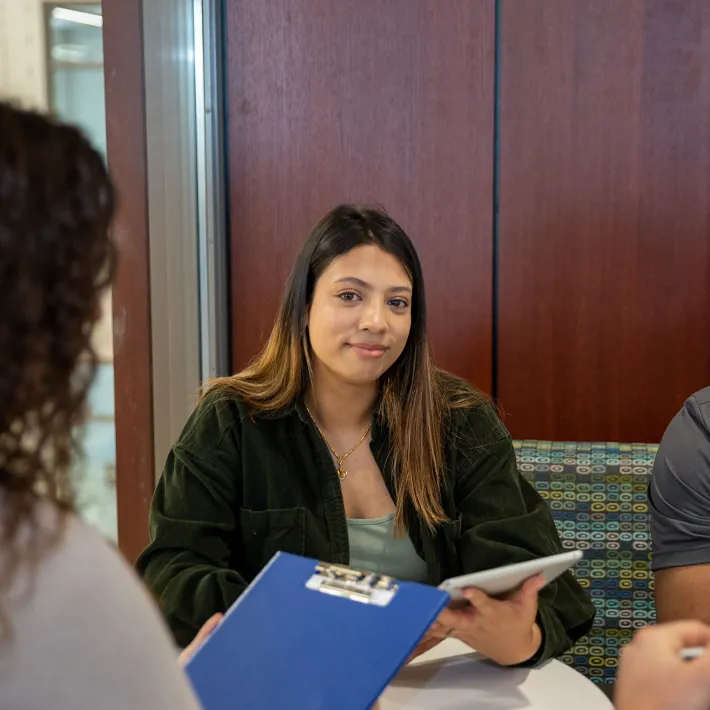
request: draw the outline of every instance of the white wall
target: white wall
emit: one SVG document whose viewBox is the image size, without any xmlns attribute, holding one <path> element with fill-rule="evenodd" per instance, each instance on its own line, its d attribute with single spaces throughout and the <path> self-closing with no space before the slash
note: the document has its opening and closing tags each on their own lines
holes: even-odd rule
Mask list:
<svg viewBox="0 0 710 710">
<path fill-rule="evenodd" d="M 49 0 L 0 0 L 0 98 L 18 100 L 27 107 L 47 109 L 46 47 L 44 7 Z M 82 4 L 82 0 L 71 0 L 70 4 L 76 5 Z M 86 4 L 97 3 L 101 0 L 84 0 Z"/>
<path fill-rule="evenodd" d="M 46 108 L 47 96 L 46 84 L 44 18 L 44 0 L 0 0 L 0 97 L 18 100 L 27 107 Z"/>
</svg>

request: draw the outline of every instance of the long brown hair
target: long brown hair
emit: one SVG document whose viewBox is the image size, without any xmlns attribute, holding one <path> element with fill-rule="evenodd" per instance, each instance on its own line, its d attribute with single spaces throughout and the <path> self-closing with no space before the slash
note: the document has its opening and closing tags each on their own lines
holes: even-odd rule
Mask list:
<svg viewBox="0 0 710 710">
<path fill-rule="evenodd" d="M 58 536 L 62 525 L 52 526 L 38 517 L 38 493 L 65 509 L 71 508 L 70 462 L 77 447 L 76 432 L 82 418 L 87 392 L 95 372 L 96 358 L 91 341 L 92 328 L 100 313 L 100 294 L 113 274 L 114 252 L 108 231 L 114 208 L 113 188 L 102 159 L 78 130 L 38 114 L 0 102 L 0 591 L 9 586 L 20 564 L 32 566 Z M 10 628 L 0 606 L 0 633 Z"/>
<path fill-rule="evenodd" d="M 380 383 L 380 416 L 390 432 L 397 499 L 396 529 L 403 532 L 405 525 L 405 506 L 410 503 L 424 523 L 432 529 L 446 519 L 441 503 L 440 492 L 444 474 L 445 431 L 451 409 L 476 405 L 487 398 L 471 386 L 437 367 L 434 363 L 426 333 L 426 305 L 424 281 L 420 261 L 411 240 L 394 220 L 380 209 L 340 205 L 325 215 L 312 231 L 297 258 L 287 283 L 276 322 L 264 349 L 248 367 L 237 374 L 209 382 L 207 389 L 222 388 L 234 392 L 256 412 L 278 412 L 288 407 L 304 394 L 312 376 L 306 318 L 317 279 L 334 259 L 361 245 L 374 245 L 396 258 L 406 271 L 413 284 L 412 320 L 408 340 L 402 355 L 382 377 Z"/>
</svg>

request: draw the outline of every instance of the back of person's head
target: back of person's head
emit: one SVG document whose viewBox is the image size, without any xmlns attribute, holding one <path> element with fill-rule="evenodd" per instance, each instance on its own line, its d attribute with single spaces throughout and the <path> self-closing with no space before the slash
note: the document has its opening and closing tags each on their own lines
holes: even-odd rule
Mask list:
<svg viewBox="0 0 710 710">
<path fill-rule="evenodd" d="M 21 560 L 16 548 L 18 535 L 39 550 L 41 525 L 35 518 L 35 499 L 38 492 L 58 502 L 69 493 L 66 481 L 76 441 L 76 426 L 81 422 L 86 396 L 97 364 L 90 334 L 100 313 L 100 295 L 113 273 L 114 253 L 108 230 L 114 207 L 114 193 L 103 159 L 79 131 L 47 117 L 0 102 L 0 586 L 7 584 Z"/>
</svg>

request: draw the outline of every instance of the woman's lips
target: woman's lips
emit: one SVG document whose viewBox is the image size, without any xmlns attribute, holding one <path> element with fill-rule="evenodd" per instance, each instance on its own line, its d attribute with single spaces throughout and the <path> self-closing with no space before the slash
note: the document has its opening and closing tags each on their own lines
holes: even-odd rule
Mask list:
<svg viewBox="0 0 710 710">
<path fill-rule="evenodd" d="M 350 343 L 350 347 L 359 355 L 366 358 L 378 358 L 383 356 L 387 349 L 385 346 L 362 343 Z"/>
</svg>

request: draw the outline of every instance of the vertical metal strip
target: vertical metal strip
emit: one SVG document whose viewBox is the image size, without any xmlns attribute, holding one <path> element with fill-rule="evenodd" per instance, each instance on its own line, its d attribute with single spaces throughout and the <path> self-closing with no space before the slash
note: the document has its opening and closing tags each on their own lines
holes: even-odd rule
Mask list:
<svg viewBox="0 0 710 710">
<path fill-rule="evenodd" d="M 226 213 L 223 127 L 222 44 L 220 25 L 222 5 L 218 0 L 194 0 L 196 119 L 197 181 L 200 322 L 200 369 L 202 381 L 229 373 L 229 343 L 227 317 L 228 310 Z"/>
<path fill-rule="evenodd" d="M 150 259 L 151 324 L 153 360 L 154 443 L 156 475 L 160 475 L 166 457 L 194 406 L 201 377 L 199 340 L 200 334 L 198 252 L 197 162 L 196 149 L 195 36 L 193 24 L 193 0 L 143 0 L 145 83 Z"/>
</svg>

